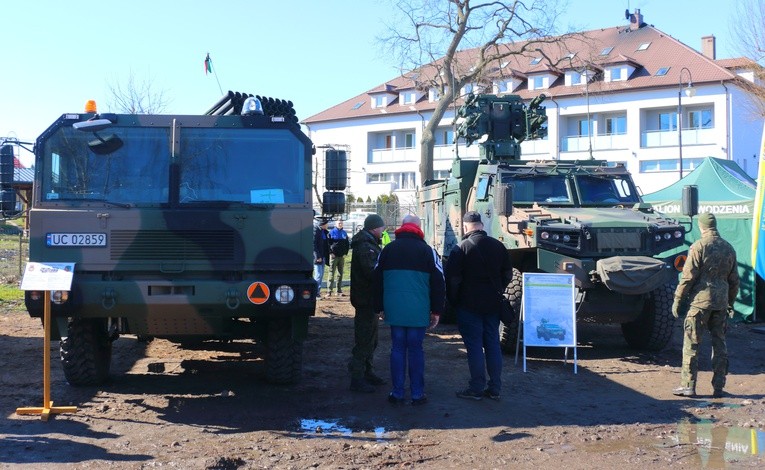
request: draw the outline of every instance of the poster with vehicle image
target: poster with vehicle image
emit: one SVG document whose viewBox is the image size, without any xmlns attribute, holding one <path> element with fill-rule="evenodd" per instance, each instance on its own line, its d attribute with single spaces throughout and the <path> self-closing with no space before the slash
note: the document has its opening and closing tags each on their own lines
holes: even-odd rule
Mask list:
<svg viewBox="0 0 765 470">
<path fill-rule="evenodd" d="M 575 299 L 574 276 L 566 274 L 530 273 L 524 273 L 522 298 L 523 308 L 523 336 L 524 346 L 576 347 Z"/>
</svg>

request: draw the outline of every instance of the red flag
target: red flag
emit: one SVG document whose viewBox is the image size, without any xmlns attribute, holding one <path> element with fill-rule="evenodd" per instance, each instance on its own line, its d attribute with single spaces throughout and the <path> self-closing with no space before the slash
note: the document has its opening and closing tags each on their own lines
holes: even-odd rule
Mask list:
<svg viewBox="0 0 765 470">
<path fill-rule="evenodd" d="M 204 63 L 205 74 L 207 75 L 207 74 L 212 72 L 211 59 L 209 55 L 209 53 L 207 53 Z"/>
</svg>

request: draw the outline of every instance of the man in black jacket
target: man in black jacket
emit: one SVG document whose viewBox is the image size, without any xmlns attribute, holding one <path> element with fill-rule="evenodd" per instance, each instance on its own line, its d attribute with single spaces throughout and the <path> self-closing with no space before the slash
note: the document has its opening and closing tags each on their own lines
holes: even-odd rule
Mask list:
<svg viewBox="0 0 765 470">
<path fill-rule="evenodd" d="M 480 400 L 485 396 L 499 401 L 501 389 L 502 356 L 499 335 L 501 301 L 504 290 L 512 279 L 512 264 L 506 247 L 499 241 L 491 237 L 484 231 L 480 213 L 469 211 L 463 217 L 464 234 L 462 241 L 452 249 L 445 267 L 447 298 L 457 312 L 458 327 L 461 334 L 467 351 L 470 379 L 468 388 L 457 392 L 458 397 L 467 399 Z M 487 384 L 486 375 L 488 369 L 489 379 Z"/>
<path fill-rule="evenodd" d="M 363 228 L 353 236 L 352 241 L 350 300 L 355 309 L 354 326 L 354 345 L 349 366 L 351 374 L 351 380 L 350 391 L 369 393 L 375 392 L 375 385 L 382 385 L 386 382 L 373 372 L 373 356 L 378 344 L 378 313 L 374 310 L 372 298 L 373 294 L 373 270 L 377 262 L 381 250 L 380 239 L 385 226 L 383 219 L 377 214 L 370 214 L 365 219 Z"/>
<path fill-rule="evenodd" d="M 317 225 L 314 228 L 313 250 L 314 260 L 314 268 L 313 275 L 314 279 L 317 283 L 317 300 L 321 299 L 321 292 L 325 268 L 329 260 L 329 243 L 328 239 L 329 231 L 327 230 L 329 219 L 325 218 L 318 219 Z"/>
</svg>

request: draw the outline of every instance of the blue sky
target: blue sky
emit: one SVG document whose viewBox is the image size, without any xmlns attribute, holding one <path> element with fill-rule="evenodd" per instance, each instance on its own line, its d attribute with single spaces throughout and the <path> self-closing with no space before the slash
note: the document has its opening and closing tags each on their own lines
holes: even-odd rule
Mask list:
<svg viewBox="0 0 765 470">
<path fill-rule="evenodd" d="M 222 96 L 221 91 L 233 90 L 292 100 L 301 120 L 398 76 L 395 60 L 380 55 L 376 38 L 384 32 L 384 19 L 390 17 L 390 6 L 383 0 L 228 0 L 208 1 L 132 0 L 128 2 L 81 0 L 15 0 L 3 3 L 0 36 L 3 70 L 0 74 L 0 137 L 11 136 L 30 143 L 56 119 L 65 112 L 82 112 L 87 99 L 95 99 L 103 113 L 110 98 L 109 85 L 124 84 L 131 73 L 137 83 L 150 82 L 154 90 L 163 91 L 168 102 L 165 112 L 176 114 L 202 114 Z M 561 30 L 571 27 L 582 30 L 625 25 L 624 10 L 640 8 L 646 22 L 698 50 L 703 36 L 713 34 L 717 39 L 717 58 L 739 57 L 728 28 L 734 23 L 733 6 L 741 0 L 569 0 Z M 204 74 L 203 61 L 208 52 L 213 60 L 214 75 Z M 31 157 L 22 152 L 22 160 L 29 165 Z"/>
</svg>

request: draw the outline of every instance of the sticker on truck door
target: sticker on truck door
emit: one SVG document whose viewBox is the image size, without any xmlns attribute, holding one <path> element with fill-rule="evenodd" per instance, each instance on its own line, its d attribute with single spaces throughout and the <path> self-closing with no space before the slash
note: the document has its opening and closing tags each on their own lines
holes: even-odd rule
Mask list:
<svg viewBox="0 0 765 470">
<path fill-rule="evenodd" d="M 250 302 L 257 305 L 261 305 L 267 301 L 270 295 L 270 290 L 268 286 L 264 283 L 258 281 L 250 284 L 247 290 L 247 296 Z"/>
</svg>

